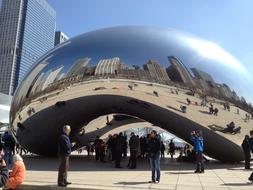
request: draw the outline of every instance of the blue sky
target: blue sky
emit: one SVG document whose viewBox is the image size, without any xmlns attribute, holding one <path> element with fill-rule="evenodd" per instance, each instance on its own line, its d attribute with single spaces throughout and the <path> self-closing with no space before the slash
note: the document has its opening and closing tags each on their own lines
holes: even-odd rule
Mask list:
<svg viewBox="0 0 253 190">
<path fill-rule="evenodd" d="M 110 26 L 125 25 L 149 25 L 174 28 L 200 37 L 215 42 L 230 53 L 237 58 L 253 73 L 253 66 L 252 62 L 253 58 L 253 0 L 164 0 L 47 0 L 53 6 L 57 13 L 57 29 L 62 31 L 70 37 L 89 31 Z"/>
</svg>

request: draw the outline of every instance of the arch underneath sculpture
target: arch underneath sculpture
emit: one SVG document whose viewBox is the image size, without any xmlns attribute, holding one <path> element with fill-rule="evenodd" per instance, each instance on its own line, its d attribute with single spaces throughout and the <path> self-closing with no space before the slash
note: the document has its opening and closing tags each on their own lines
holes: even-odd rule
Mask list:
<svg viewBox="0 0 253 190">
<path fill-rule="evenodd" d="M 53 105 L 42 110 L 38 113 L 34 114 L 23 122 L 24 129 L 18 129 L 16 136 L 21 145 L 22 145 L 30 151 L 42 155 L 57 155 L 57 141 L 63 125 L 67 124 L 71 125 L 73 132 L 76 132 L 87 123 L 102 115 L 117 113 L 130 115 L 144 120 L 162 128 L 184 140 L 189 143 L 191 143 L 189 133 L 194 130 L 202 130 L 204 135 L 205 143 L 205 153 L 212 158 L 226 162 L 237 162 L 243 160 L 243 154 L 241 149 L 238 145 L 205 127 L 168 109 L 159 106 L 136 98 L 119 95 L 103 94 L 99 95 L 95 95 L 87 96 L 66 100 L 63 106 L 57 106 Z"/>
</svg>

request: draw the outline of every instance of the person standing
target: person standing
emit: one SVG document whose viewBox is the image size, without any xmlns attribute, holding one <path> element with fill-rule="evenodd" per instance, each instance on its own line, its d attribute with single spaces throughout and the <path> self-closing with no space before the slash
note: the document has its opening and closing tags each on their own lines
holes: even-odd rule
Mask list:
<svg viewBox="0 0 253 190">
<path fill-rule="evenodd" d="M 249 143 L 252 154 L 253 152 L 253 130 L 251 130 L 250 133 Z M 253 182 L 253 171 L 248 179 L 249 180 L 252 182 Z"/>
<path fill-rule="evenodd" d="M 171 140 L 169 144 L 169 152 L 172 159 L 173 159 L 174 153 L 175 155 L 175 145 L 172 139 Z"/>
<path fill-rule="evenodd" d="M 164 141 L 161 141 L 161 158 L 164 158 L 165 156 L 165 148 L 166 150 L 165 145 L 163 142 Z"/>
<path fill-rule="evenodd" d="M 251 153 L 250 153 L 251 151 L 249 139 L 250 139 L 249 136 L 250 135 L 245 135 L 245 137 L 243 141 L 242 146 L 244 152 L 245 164 L 245 169 L 250 169 L 250 163 Z"/>
<path fill-rule="evenodd" d="M 69 157 L 71 153 L 72 144 L 71 143 L 69 137 L 70 131 L 71 133 L 71 128 L 69 125 L 65 125 L 63 128 L 63 130 L 61 136 L 59 137 L 58 148 L 58 153 L 60 161 L 60 163 L 58 173 L 58 186 L 66 187 L 68 185 L 72 183 L 70 182 L 68 182 L 67 179 L 67 174 L 69 166 Z"/>
<path fill-rule="evenodd" d="M 135 132 L 131 132 L 131 136 L 129 141 L 130 155 L 128 167 L 130 169 L 136 169 L 137 159 L 137 155 L 139 143 L 139 138 L 133 133 Z"/>
<path fill-rule="evenodd" d="M 196 154 L 196 169 L 195 173 L 204 173 L 204 168 L 203 155 L 204 145 L 204 141 L 202 136 L 202 132 L 200 131 L 192 131 L 191 134 L 191 141 L 193 141 L 194 145 L 194 150 Z"/>
<path fill-rule="evenodd" d="M 108 161 L 112 161 L 112 150 L 113 138 L 111 134 L 109 134 L 107 143 L 106 144 L 107 149 L 106 152 L 106 160 Z"/>
<path fill-rule="evenodd" d="M 124 133 L 120 132 L 119 135 L 120 136 L 123 150 L 122 151 L 122 155 L 124 158 L 127 157 L 127 145 L 128 147 L 127 141 L 127 137 L 122 134 Z"/>
<path fill-rule="evenodd" d="M 115 168 L 122 168 L 120 164 L 122 156 L 123 150 L 123 146 L 122 137 L 120 135 L 116 134 L 115 137 L 114 145 L 115 147 Z"/>
<path fill-rule="evenodd" d="M 100 142 L 100 137 L 98 136 L 96 136 L 96 138 L 94 142 L 95 150 L 95 157 L 96 161 L 99 161 L 100 156 L 99 152 Z"/>
<path fill-rule="evenodd" d="M 161 142 L 159 137 L 158 136 L 156 131 L 154 130 L 153 129 L 150 135 L 150 139 L 148 140 L 148 144 L 149 156 L 150 164 L 152 172 L 152 175 L 150 183 L 159 183 L 160 181 L 160 154 Z"/>
</svg>

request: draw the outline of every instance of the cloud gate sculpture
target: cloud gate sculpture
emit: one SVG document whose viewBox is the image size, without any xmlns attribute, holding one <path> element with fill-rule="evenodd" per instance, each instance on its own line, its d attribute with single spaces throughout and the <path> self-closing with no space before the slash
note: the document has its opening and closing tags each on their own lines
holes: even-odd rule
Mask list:
<svg viewBox="0 0 253 190">
<path fill-rule="evenodd" d="M 57 153 L 57 141 L 63 125 L 68 124 L 72 126 L 72 133 L 75 134 L 89 122 L 102 115 L 116 113 L 129 115 L 144 120 L 162 128 L 190 143 L 189 135 L 192 130 L 202 130 L 205 138 L 205 153 L 211 157 L 224 161 L 231 161 L 235 162 L 243 160 L 243 153 L 240 145 L 244 137 L 252 128 L 252 83 L 251 76 L 245 68 L 231 55 L 215 44 L 175 30 L 152 27 L 132 26 L 121 26 L 89 32 L 71 39 L 55 48 L 42 57 L 26 76 L 17 89 L 12 103 L 10 117 L 12 131 L 18 142 L 30 151 L 42 155 L 53 155 Z"/>
</svg>

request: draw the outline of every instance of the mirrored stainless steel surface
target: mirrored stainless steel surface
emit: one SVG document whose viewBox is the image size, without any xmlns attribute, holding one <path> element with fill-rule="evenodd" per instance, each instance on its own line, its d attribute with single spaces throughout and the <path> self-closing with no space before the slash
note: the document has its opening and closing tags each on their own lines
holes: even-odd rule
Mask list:
<svg viewBox="0 0 253 190">
<path fill-rule="evenodd" d="M 20 144 L 32 152 L 45 155 L 56 154 L 57 150 L 57 139 L 63 125 L 68 124 L 72 126 L 74 135 L 81 128 L 86 126 L 88 122 L 102 115 L 113 113 L 121 113 L 130 115 L 152 123 L 172 133 L 189 142 L 189 134 L 191 130 L 203 130 L 205 139 L 206 154 L 214 158 L 224 161 L 238 161 L 243 160 L 243 154 L 240 145 L 244 137 L 252 128 L 252 77 L 246 68 L 235 58 L 216 44 L 172 29 L 138 26 L 121 26 L 89 32 L 71 39 L 56 47 L 41 58 L 36 65 L 27 75 L 18 88 L 13 99 L 10 117 L 13 132 Z"/>
</svg>

